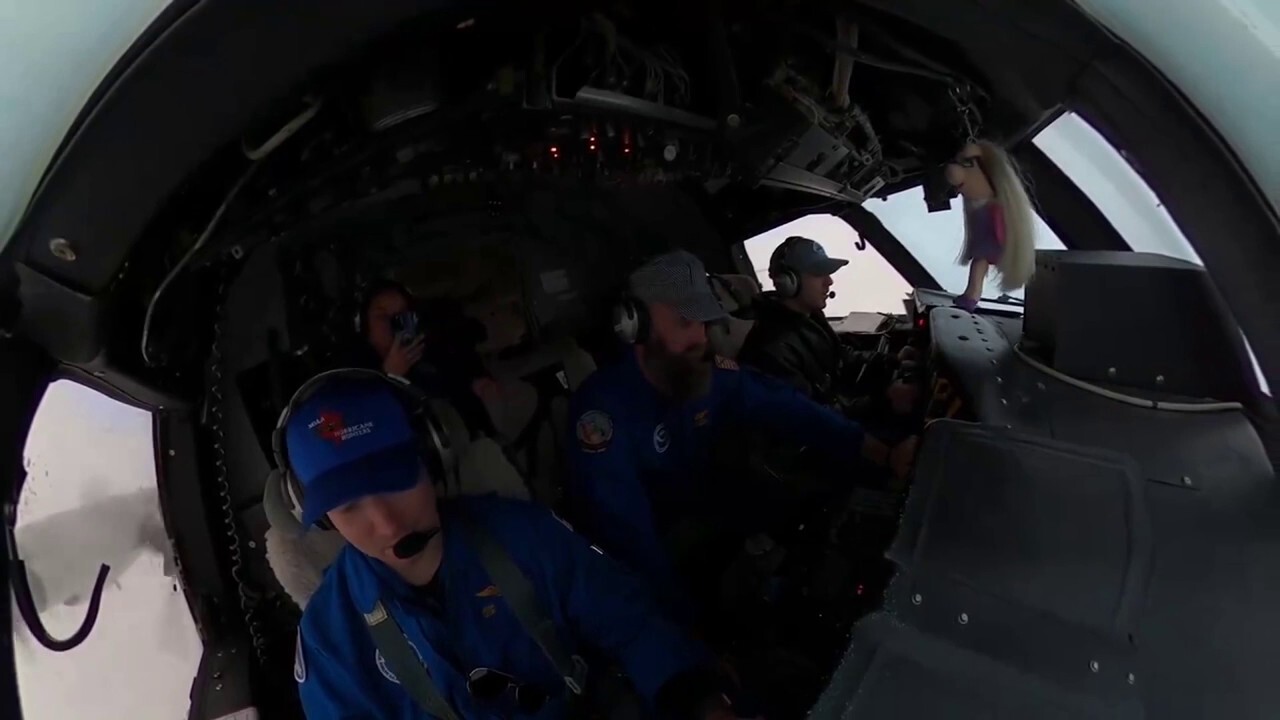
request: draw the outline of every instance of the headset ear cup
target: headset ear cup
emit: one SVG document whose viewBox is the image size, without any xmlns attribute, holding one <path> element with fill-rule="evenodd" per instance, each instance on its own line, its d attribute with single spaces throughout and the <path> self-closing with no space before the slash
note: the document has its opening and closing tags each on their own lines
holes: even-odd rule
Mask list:
<svg viewBox="0 0 1280 720">
<path fill-rule="evenodd" d="M 799 293 L 799 279 L 793 271 L 783 269 L 771 275 L 774 283 L 776 293 L 781 297 L 786 298 L 793 298 Z"/>
<path fill-rule="evenodd" d="M 643 304 L 631 299 L 625 299 L 615 305 L 613 313 L 613 326 L 615 334 L 622 343 L 631 345 L 644 343 L 648 337 L 650 322 L 647 310 Z"/>
<path fill-rule="evenodd" d="M 623 299 L 614 306 L 612 313 L 612 323 L 614 332 L 617 338 L 625 344 L 637 344 L 641 333 L 641 320 L 637 313 L 637 306 L 633 301 Z"/>
</svg>

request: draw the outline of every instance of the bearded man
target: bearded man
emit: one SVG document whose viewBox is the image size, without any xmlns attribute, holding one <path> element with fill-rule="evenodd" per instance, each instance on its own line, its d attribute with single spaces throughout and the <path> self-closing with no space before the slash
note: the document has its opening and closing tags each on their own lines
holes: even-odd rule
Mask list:
<svg viewBox="0 0 1280 720">
<path fill-rule="evenodd" d="M 776 434 L 780 440 L 808 445 L 836 465 L 852 471 L 870 461 L 904 477 L 909 471 L 917 443 L 914 437 L 892 449 L 864 432 L 860 425 L 798 393 L 793 387 L 714 355 L 707 337 L 707 325 L 728 316 L 711 289 L 703 262 L 691 253 L 681 250 L 660 255 L 635 270 L 628 278 L 628 296 L 614 319 L 619 338 L 633 346 L 618 365 L 598 371 L 583 384 L 573 399 L 570 416 L 577 419 L 569 443 L 571 459 L 570 500 L 578 527 L 606 551 L 643 577 L 672 614 L 683 620 L 697 620 L 689 573 L 678 572 L 671 558 L 672 537 L 693 518 L 723 522 L 743 507 L 768 503 L 714 470 L 711 449 L 718 429 L 732 421 Z M 685 553 L 705 557 L 715 554 L 713 548 L 689 548 L 687 541 L 680 546 Z"/>
</svg>

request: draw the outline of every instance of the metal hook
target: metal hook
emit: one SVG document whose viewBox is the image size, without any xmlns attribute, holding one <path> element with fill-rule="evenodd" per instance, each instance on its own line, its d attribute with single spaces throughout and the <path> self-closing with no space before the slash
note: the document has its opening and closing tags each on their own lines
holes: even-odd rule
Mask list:
<svg viewBox="0 0 1280 720">
<path fill-rule="evenodd" d="M 16 505 L 7 502 L 4 509 L 6 532 L 6 548 L 10 569 L 10 581 L 19 613 L 35 639 L 44 647 L 55 652 L 64 652 L 75 648 L 86 640 L 96 624 L 105 585 L 110 569 L 106 564 L 101 564 L 91 595 L 86 617 L 76 632 L 66 639 L 56 639 L 48 631 L 41 620 L 34 601 L 25 565 L 19 556 L 16 541 Z"/>
</svg>

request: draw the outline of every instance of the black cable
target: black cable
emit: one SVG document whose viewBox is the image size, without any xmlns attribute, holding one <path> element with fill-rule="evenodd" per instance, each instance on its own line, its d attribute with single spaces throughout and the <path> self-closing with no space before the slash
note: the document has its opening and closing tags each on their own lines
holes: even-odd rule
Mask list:
<svg viewBox="0 0 1280 720">
<path fill-rule="evenodd" d="M 96 624 L 110 566 L 101 564 L 91 595 L 87 614 L 80 626 L 69 638 L 59 640 L 53 637 L 44 625 L 36 607 L 24 561 L 19 556 L 16 538 L 16 507 L 10 503 L 5 509 L 6 540 L 10 574 L 10 582 L 19 613 L 32 635 L 43 647 L 54 652 L 65 652 L 79 646 L 88 638 Z"/>
<path fill-rule="evenodd" d="M 813 40 L 819 43 L 828 51 L 848 56 L 859 62 L 886 70 L 932 79 L 953 86 L 969 87 L 967 81 L 954 75 L 884 59 L 867 53 L 848 43 L 832 39 L 827 35 L 817 30 L 781 16 L 771 16 L 774 21 L 798 31 Z"/>
</svg>

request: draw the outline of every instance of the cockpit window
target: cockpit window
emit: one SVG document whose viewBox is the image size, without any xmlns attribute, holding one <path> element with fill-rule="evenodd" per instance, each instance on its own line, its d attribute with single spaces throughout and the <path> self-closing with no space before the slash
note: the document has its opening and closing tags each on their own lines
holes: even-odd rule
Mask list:
<svg viewBox="0 0 1280 720">
<path fill-rule="evenodd" d="M 813 214 L 782 225 L 745 241 L 744 245 L 756 273 L 756 278 L 764 290 L 774 289 L 768 274 L 769 256 L 788 236 L 799 235 L 818 241 L 830 257 L 846 259 L 851 262 L 833 275 L 832 289 L 837 295 L 829 301 L 825 313 L 831 317 L 843 317 L 852 312 L 897 313 L 903 311 L 903 299 L 911 290 L 910 285 L 893 266 L 880 255 L 872 245 L 861 242 L 858 234 L 848 223 L 831 214 Z"/>
<path fill-rule="evenodd" d="M 1074 113 L 1065 113 L 1037 134 L 1033 142 L 1093 203 L 1134 251 L 1156 253 L 1203 265 L 1200 258 L 1144 179 L 1138 174 L 1122 154 L 1111 145 L 1090 125 Z"/>
<path fill-rule="evenodd" d="M 100 564 L 110 565 L 97 618 L 83 644 L 58 654 L 43 647 L 15 612 L 13 638 L 17 678 L 25 718 L 184 717 L 191 700 L 187 695 L 202 655 L 201 642 L 181 587 L 161 514 L 157 488 L 151 414 L 67 380 L 49 386 L 35 416 L 25 447 L 26 480 L 19 496 L 16 541 L 27 570 L 33 603 L 48 634 L 59 641 L 70 637 L 83 624 Z M 74 678 L 74 691 L 68 692 L 70 678 Z"/>
<path fill-rule="evenodd" d="M 1038 133 L 1033 142 L 1093 203 L 1134 251 L 1156 253 L 1203 265 L 1202 260 L 1143 177 L 1136 171 L 1124 156 L 1083 119 L 1073 113 L 1065 113 Z M 1245 343 L 1262 391 L 1270 395 L 1270 389 L 1246 337 Z"/>
<path fill-rule="evenodd" d="M 953 199 L 951 211 L 928 213 L 921 188 L 914 188 L 894 194 L 883 200 L 873 199 L 866 202 L 864 207 L 871 211 L 933 277 L 945 291 L 958 294 L 964 291 L 968 277 L 967 263 L 963 264 L 957 262 L 964 236 L 964 218 L 959 199 Z M 1035 221 L 1036 245 L 1038 249 L 1065 249 L 1064 244 L 1037 214 Z M 996 300 L 1000 294 L 997 283 L 988 281 L 983 299 Z M 1023 290 L 1019 289 L 1008 294 L 1015 299 L 1023 298 Z"/>
</svg>

